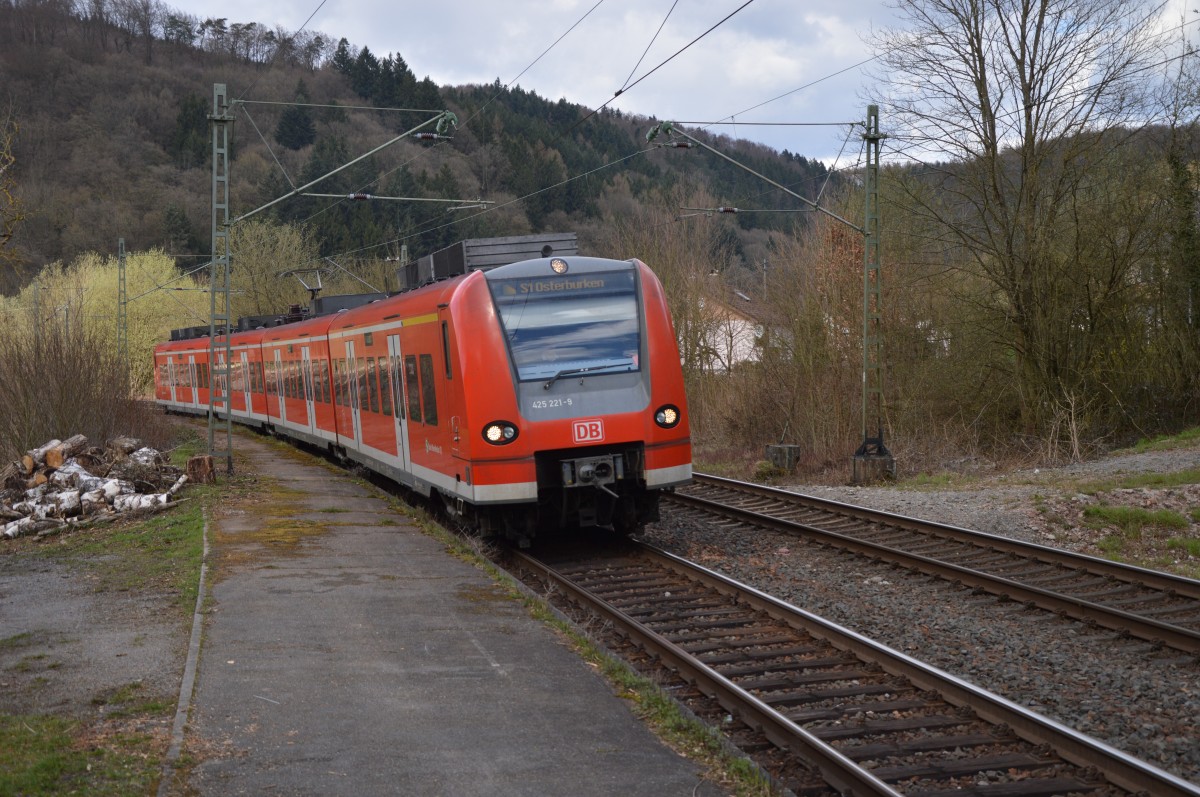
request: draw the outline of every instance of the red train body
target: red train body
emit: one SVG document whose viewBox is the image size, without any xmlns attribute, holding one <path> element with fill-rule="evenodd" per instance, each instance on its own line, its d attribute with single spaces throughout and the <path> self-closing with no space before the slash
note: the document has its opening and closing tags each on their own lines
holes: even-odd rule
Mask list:
<svg viewBox="0 0 1200 797">
<path fill-rule="evenodd" d="M 532 260 L 458 277 L 335 314 L 231 336 L 230 411 L 234 420 L 308 442 L 357 461 L 426 496 L 440 497 L 450 512 L 483 530 L 525 542 L 540 530 L 601 525 L 627 532 L 657 517 L 658 492 L 690 480 L 691 450 L 686 400 L 675 334 L 660 283 L 643 262 L 577 257 Z M 207 413 L 209 402 L 209 339 L 203 338 L 159 344 L 155 351 L 156 401 L 170 411 Z"/>
</svg>

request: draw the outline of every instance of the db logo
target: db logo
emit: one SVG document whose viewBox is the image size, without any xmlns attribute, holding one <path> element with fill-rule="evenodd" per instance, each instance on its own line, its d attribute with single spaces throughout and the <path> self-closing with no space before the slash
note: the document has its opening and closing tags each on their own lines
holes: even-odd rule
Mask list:
<svg viewBox="0 0 1200 797">
<path fill-rule="evenodd" d="M 573 438 L 575 443 L 596 442 L 602 441 L 604 437 L 603 424 L 602 419 L 592 419 L 573 422 Z"/>
</svg>

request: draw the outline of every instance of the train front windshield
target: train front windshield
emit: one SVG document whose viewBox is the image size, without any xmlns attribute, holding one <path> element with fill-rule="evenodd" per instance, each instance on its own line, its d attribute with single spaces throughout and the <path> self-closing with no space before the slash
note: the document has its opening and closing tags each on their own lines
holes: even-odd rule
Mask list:
<svg viewBox="0 0 1200 797">
<path fill-rule="evenodd" d="M 640 332 L 635 272 L 631 271 L 489 280 L 492 296 L 498 311 L 514 364 L 520 381 L 549 380 L 568 376 L 627 372 L 639 370 Z"/>
</svg>

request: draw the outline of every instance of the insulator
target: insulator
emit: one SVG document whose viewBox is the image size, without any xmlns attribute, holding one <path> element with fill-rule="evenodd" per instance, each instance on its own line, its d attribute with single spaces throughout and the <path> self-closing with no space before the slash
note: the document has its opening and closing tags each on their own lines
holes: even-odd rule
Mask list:
<svg viewBox="0 0 1200 797">
<path fill-rule="evenodd" d="M 361 193 L 355 193 L 348 195 L 348 198 L 355 201 L 362 201 L 371 199 L 373 197 L 369 194 L 359 192 Z"/>
<path fill-rule="evenodd" d="M 420 132 L 415 135 L 416 140 L 437 140 L 438 136 L 436 133 L 428 132 Z"/>
<path fill-rule="evenodd" d="M 693 148 L 694 144 L 692 142 L 684 141 L 677 141 L 670 144 L 675 148 Z"/>
<path fill-rule="evenodd" d="M 739 212 L 738 208 L 734 207 L 729 207 L 723 206 L 717 208 L 716 211 L 718 213 L 733 213 L 735 214 Z"/>
</svg>

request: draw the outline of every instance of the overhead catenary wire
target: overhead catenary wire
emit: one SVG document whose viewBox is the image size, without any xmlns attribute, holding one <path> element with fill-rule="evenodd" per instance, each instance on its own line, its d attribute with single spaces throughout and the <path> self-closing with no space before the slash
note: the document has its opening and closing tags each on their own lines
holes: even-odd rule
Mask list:
<svg viewBox="0 0 1200 797">
<path fill-rule="evenodd" d="M 742 10 L 751 4 L 755 0 L 746 0 L 743 4 L 695 38 L 633 82 L 618 90 L 609 99 L 577 121 L 563 134 L 568 134 L 577 128 L 626 91 L 634 87 L 666 65 L 692 46 L 722 25 Z"/>
</svg>

